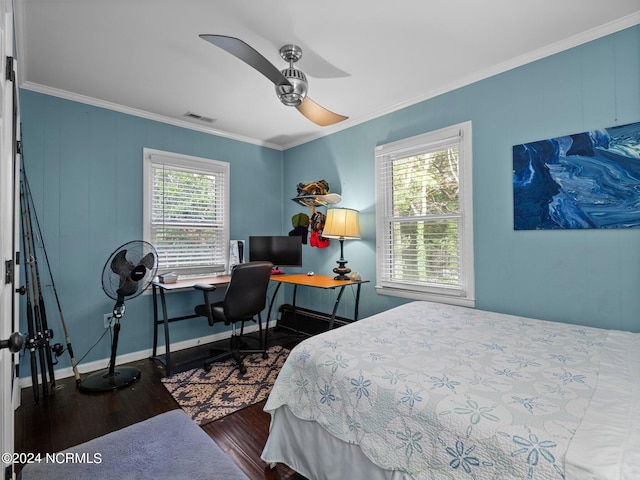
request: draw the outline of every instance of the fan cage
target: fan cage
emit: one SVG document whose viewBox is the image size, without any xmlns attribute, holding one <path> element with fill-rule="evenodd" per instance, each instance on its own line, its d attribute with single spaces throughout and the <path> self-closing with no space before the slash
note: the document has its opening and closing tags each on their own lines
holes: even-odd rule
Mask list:
<svg viewBox="0 0 640 480">
<path fill-rule="evenodd" d="M 152 268 L 147 268 L 144 276 L 137 281 L 137 287 L 135 293 L 125 296 L 125 298 L 130 299 L 142 294 L 150 285 L 156 275 L 158 266 L 158 255 L 154 246 L 148 242 L 141 240 L 137 240 L 128 242 L 120 246 L 110 255 L 103 268 L 102 277 L 102 287 L 104 292 L 112 299 L 117 300 L 121 281 L 121 276 L 112 270 L 112 263 L 119 254 L 124 251 L 126 260 L 134 266 L 139 265 L 143 258 L 150 254 L 153 254 L 153 264 Z"/>
</svg>

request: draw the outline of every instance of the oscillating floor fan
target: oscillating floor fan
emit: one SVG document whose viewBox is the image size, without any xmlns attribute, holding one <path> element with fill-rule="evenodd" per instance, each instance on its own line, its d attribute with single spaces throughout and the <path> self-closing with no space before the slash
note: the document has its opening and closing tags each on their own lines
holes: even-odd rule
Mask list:
<svg viewBox="0 0 640 480">
<path fill-rule="evenodd" d="M 120 327 L 120 321 L 125 312 L 125 301 L 133 298 L 143 293 L 151 283 L 157 272 L 157 253 L 155 249 L 150 243 L 143 241 L 132 241 L 121 246 L 113 252 L 105 264 L 102 274 L 102 287 L 105 293 L 116 302 L 113 309 L 113 336 L 109 369 L 94 373 L 79 383 L 79 390 L 87 392 L 102 392 L 116 389 L 130 384 L 136 381 L 141 375 L 140 370 L 134 367 L 115 367 L 116 356 Z"/>
</svg>

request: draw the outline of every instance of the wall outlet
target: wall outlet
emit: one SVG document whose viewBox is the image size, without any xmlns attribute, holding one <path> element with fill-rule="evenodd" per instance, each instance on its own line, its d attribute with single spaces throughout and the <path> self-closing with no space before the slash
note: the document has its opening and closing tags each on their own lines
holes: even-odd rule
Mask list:
<svg viewBox="0 0 640 480">
<path fill-rule="evenodd" d="M 109 314 L 104 314 L 103 319 L 104 317 L 104 328 L 111 328 L 109 327 L 113 326 L 114 316 L 113 318 L 113 313 L 107 313 Z"/>
</svg>

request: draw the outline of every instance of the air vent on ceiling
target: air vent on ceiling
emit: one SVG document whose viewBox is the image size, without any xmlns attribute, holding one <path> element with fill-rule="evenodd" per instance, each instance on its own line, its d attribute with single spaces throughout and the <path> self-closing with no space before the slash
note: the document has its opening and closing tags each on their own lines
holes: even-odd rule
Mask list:
<svg viewBox="0 0 640 480">
<path fill-rule="evenodd" d="M 208 117 L 203 116 L 189 111 L 182 116 L 193 119 L 209 123 L 214 123 L 215 119 Z"/>
</svg>

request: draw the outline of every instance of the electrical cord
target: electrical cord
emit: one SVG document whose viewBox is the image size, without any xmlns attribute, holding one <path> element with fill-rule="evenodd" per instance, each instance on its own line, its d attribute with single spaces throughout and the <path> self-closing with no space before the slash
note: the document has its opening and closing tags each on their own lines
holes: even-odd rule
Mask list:
<svg viewBox="0 0 640 480">
<path fill-rule="evenodd" d="M 76 363 L 77 367 L 89 353 L 102 341 L 107 332 L 111 333 L 110 334 L 110 338 L 112 339 L 112 327 L 110 327 L 104 331 L 98 339 L 88 350 Z M 26 348 L 23 348 L 19 353 L 19 357 L 22 358 L 26 356 Z M 107 367 L 108 369 L 110 366 L 110 361 Z"/>
<path fill-rule="evenodd" d="M 91 346 L 87 352 L 78 360 L 77 364 L 79 365 L 88 354 L 100 343 L 108 331 L 110 334 L 111 339 L 112 337 L 112 328 L 110 325 L 109 328 L 105 330 L 95 343 Z"/>
</svg>

